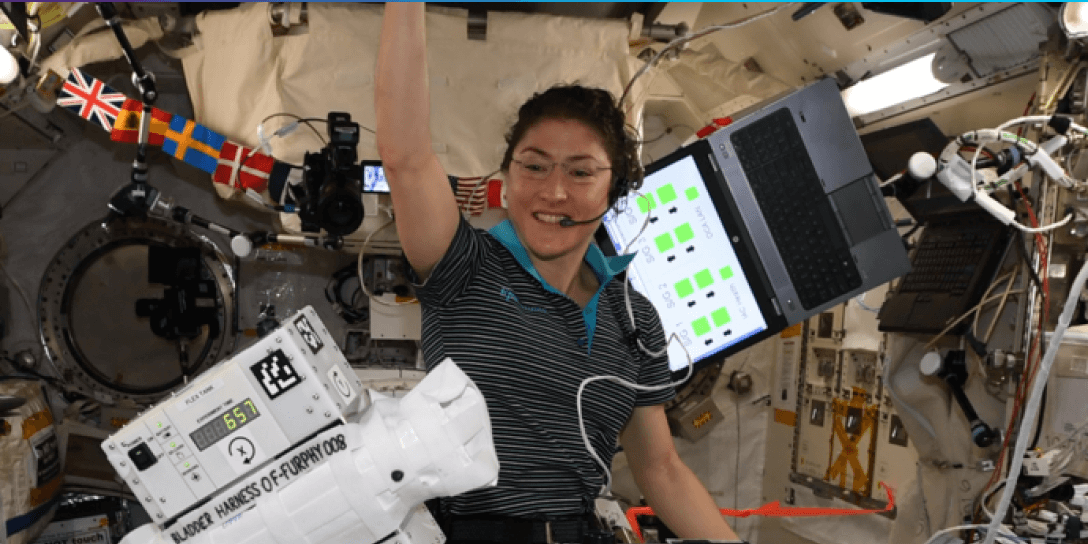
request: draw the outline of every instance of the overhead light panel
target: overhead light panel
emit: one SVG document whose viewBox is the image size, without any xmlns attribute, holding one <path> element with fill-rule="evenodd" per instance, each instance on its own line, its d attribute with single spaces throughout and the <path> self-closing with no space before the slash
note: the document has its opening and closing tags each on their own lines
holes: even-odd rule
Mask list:
<svg viewBox="0 0 1088 544">
<path fill-rule="evenodd" d="M 1062 29 L 1070 39 L 1080 39 L 1088 37 L 1088 5 L 1081 2 L 1068 2 L 1062 5 L 1060 12 L 1060 24 Z"/>
<path fill-rule="evenodd" d="M 937 92 L 949 85 L 934 78 L 932 64 L 936 53 L 931 53 L 873 77 L 862 81 L 843 91 L 842 97 L 851 116 L 863 115 Z"/>
</svg>

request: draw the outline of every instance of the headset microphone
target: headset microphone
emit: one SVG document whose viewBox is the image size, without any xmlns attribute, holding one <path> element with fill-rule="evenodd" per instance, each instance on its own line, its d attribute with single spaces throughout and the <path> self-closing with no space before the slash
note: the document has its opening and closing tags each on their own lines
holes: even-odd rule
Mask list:
<svg viewBox="0 0 1088 544">
<path fill-rule="evenodd" d="M 563 227 L 571 227 L 579 225 L 589 224 L 594 222 L 600 219 L 607 213 L 609 208 L 606 208 L 604 212 L 595 217 L 588 220 L 575 220 L 565 217 L 560 220 L 558 224 Z"/>
</svg>

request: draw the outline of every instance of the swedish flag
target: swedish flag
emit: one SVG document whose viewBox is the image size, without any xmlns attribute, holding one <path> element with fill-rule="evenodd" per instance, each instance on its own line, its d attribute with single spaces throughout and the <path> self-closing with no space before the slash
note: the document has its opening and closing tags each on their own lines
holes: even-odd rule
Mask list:
<svg viewBox="0 0 1088 544">
<path fill-rule="evenodd" d="M 225 141 L 225 137 L 193 121 L 174 115 L 163 135 L 164 140 L 162 146 L 164 151 L 183 161 L 209 173 L 213 175 L 218 165 L 219 155 Z"/>
</svg>

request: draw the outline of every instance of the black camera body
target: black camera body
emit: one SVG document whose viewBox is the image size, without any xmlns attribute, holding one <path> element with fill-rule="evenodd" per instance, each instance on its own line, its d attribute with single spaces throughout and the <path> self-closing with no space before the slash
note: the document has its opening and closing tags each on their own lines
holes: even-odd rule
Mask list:
<svg viewBox="0 0 1088 544">
<path fill-rule="evenodd" d="M 363 222 L 364 210 L 361 198 L 362 188 L 362 167 L 357 158 L 357 145 L 359 141 L 359 125 L 351 120 L 350 114 L 343 112 L 329 112 L 328 117 L 328 145 L 318 153 L 306 153 L 304 159 L 303 181 L 299 190 L 295 194 L 303 232 L 318 232 L 323 229 L 329 236 L 344 236 L 355 232 Z"/>
</svg>

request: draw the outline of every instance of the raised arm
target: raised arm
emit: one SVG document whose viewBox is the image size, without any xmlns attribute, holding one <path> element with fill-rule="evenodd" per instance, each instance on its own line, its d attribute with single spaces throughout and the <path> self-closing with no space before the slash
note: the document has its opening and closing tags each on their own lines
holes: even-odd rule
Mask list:
<svg viewBox="0 0 1088 544">
<path fill-rule="evenodd" d="M 399 238 L 406 257 L 421 279 L 426 279 L 449 246 L 458 225 L 459 211 L 444 169 L 432 149 L 430 133 L 430 100 L 427 71 L 426 45 L 423 4 L 390 2 L 385 5 L 376 70 L 375 101 L 377 147 L 390 187 Z"/>
</svg>

